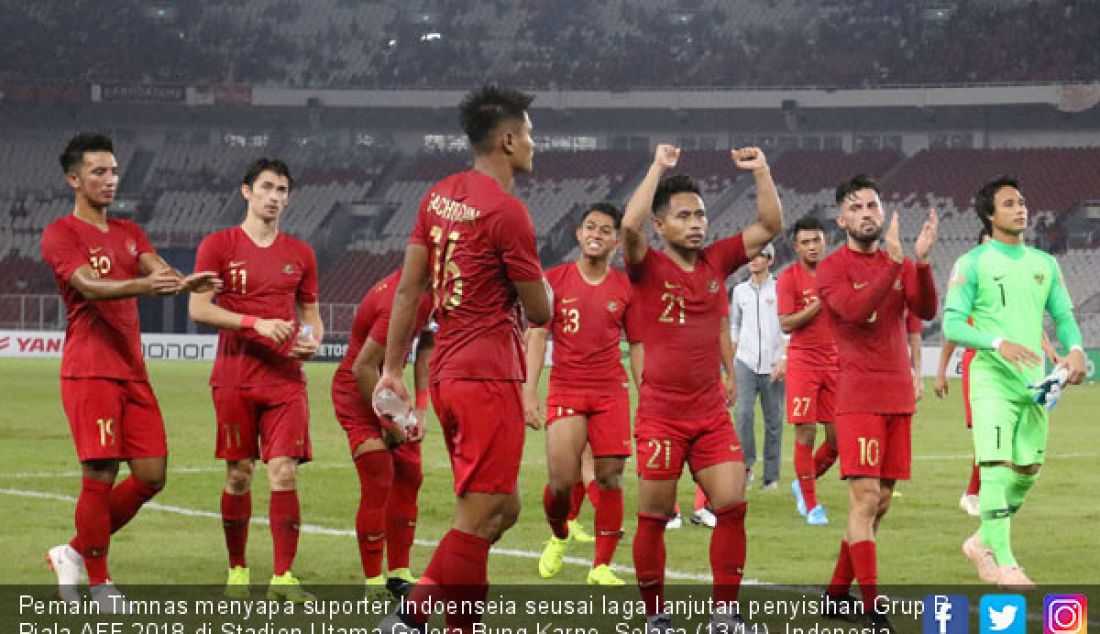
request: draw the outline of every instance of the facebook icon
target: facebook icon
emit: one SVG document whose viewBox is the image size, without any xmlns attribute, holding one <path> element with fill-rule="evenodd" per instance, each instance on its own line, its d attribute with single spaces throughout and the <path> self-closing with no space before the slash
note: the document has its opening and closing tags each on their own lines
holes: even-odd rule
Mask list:
<svg viewBox="0 0 1100 634">
<path fill-rule="evenodd" d="M 941 595 L 935 594 L 926 596 L 924 603 L 922 634 L 969 634 L 969 605 L 968 598 L 963 595 Z"/>
</svg>

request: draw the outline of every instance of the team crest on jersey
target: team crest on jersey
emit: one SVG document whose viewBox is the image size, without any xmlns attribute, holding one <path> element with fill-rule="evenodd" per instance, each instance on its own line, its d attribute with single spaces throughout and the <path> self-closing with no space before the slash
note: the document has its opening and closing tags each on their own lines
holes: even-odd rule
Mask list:
<svg viewBox="0 0 1100 634">
<path fill-rule="evenodd" d="M 894 283 L 893 288 L 898 291 L 902 290 L 902 283 L 900 277 L 895 279 Z"/>
<path fill-rule="evenodd" d="M 708 285 L 708 291 L 711 293 L 717 293 L 719 289 L 719 282 L 716 280 L 711 280 Z"/>
<path fill-rule="evenodd" d="M 1037 284 L 1041 286 L 1043 283 L 1045 279 L 1045 275 L 1042 273 L 1037 273 L 1033 276 Z"/>
<path fill-rule="evenodd" d="M 127 240 L 126 245 L 127 250 L 131 255 L 136 257 L 138 255 L 138 251 L 136 243 L 132 240 Z"/>
<path fill-rule="evenodd" d="M 609 300 L 607 303 L 607 310 L 613 313 L 617 311 L 619 307 L 619 303 L 615 300 Z"/>
<path fill-rule="evenodd" d="M 282 266 L 282 272 L 287 275 L 290 275 L 294 273 L 294 268 L 293 264 L 287 263 Z"/>
</svg>

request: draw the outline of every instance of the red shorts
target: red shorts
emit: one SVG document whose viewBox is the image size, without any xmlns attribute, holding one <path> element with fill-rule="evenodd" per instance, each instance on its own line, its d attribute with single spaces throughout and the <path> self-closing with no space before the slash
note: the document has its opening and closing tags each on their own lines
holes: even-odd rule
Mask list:
<svg viewBox="0 0 1100 634">
<path fill-rule="evenodd" d="M 278 457 L 296 458 L 301 463 L 310 461 L 312 457 L 308 426 L 309 414 L 306 385 L 298 383 L 237 388 L 229 387 L 214 387 L 212 391 L 217 424 L 216 458 L 227 460 L 261 459 L 265 462 Z"/>
<path fill-rule="evenodd" d="M 92 378 L 61 378 L 61 398 L 80 461 L 107 459 L 157 458 L 168 456 L 164 422 L 156 399 L 148 382 Z"/>
<path fill-rule="evenodd" d="M 637 450 L 638 474 L 640 478 L 651 480 L 679 479 L 686 459 L 693 474 L 711 466 L 725 462 L 744 462 L 743 451 L 728 412 L 724 411 L 710 418 L 694 421 L 686 421 L 636 416 L 635 435 Z"/>
<path fill-rule="evenodd" d="M 870 477 L 897 480 L 909 480 L 911 471 L 911 415 L 859 414 L 838 414 L 836 426 L 841 478 L 858 477 Z"/>
<path fill-rule="evenodd" d="M 629 396 L 624 388 L 617 393 L 609 395 L 599 395 L 588 393 L 550 391 L 547 401 L 547 425 L 565 417 L 584 416 L 587 420 L 587 436 L 593 457 L 627 457 L 631 454 Z"/>
<path fill-rule="evenodd" d="M 454 491 L 459 497 L 468 492 L 494 494 L 510 494 L 516 491 L 525 433 L 525 418 L 522 404 L 521 383 L 516 381 L 443 379 L 431 387 L 431 399 L 442 429 L 454 476 Z"/>
<path fill-rule="evenodd" d="M 372 407 L 366 403 L 356 387 L 350 387 L 334 382 L 331 392 L 336 418 L 348 437 L 349 449 L 353 455 L 358 447 L 366 440 L 383 438 L 380 422 Z M 402 443 L 391 450 L 395 459 L 419 465 L 421 461 L 420 443 Z"/>
<path fill-rule="evenodd" d="M 789 370 L 785 379 L 785 385 L 787 404 L 786 413 L 788 421 L 793 424 L 803 424 L 823 422 L 828 423 L 835 422 L 835 411 L 837 371 L 819 371 L 795 368 Z"/>
</svg>

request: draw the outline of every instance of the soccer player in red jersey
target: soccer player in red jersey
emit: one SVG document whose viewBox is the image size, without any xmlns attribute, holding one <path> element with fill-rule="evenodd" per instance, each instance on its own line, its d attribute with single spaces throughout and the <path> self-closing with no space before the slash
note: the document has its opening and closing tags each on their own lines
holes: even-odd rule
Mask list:
<svg viewBox="0 0 1100 634">
<path fill-rule="evenodd" d="M 626 374 L 622 366 L 620 345 L 632 289 L 626 274 L 609 266 L 609 261 L 618 245 L 622 214 L 613 204 L 601 203 L 588 208 L 575 235 L 582 249 L 581 259 L 551 268 L 546 275 L 554 296 L 553 319 L 546 327 L 528 330 L 527 377 L 523 393 L 527 423 L 540 426 L 545 417 L 548 483 L 544 492 L 544 510 L 552 532 L 539 561 L 539 575 L 549 579 L 559 573 L 570 535 L 567 523 L 574 486 L 582 480 L 582 458 L 586 445 L 591 445 L 598 491 L 595 512 L 596 545 L 592 569 L 588 573 L 587 584 L 618 586 L 625 585 L 609 567 L 622 533 L 623 505 L 621 482 L 626 458 L 630 455 L 630 416 Z M 553 338 L 553 360 L 544 415 L 537 393 L 549 336 Z"/>
<path fill-rule="evenodd" d="M 250 578 L 245 552 L 252 506 L 250 491 L 256 458 L 264 460 L 271 492 L 269 507 L 274 559 L 268 598 L 301 601 L 313 600 L 290 571 L 299 542 L 300 509 L 296 486 L 298 464 L 312 459 L 308 427 L 309 413 L 302 361 L 315 355 L 324 332 L 318 309 L 316 256 L 308 244 L 279 230 L 279 220 L 289 201 L 293 184 L 288 165 L 276 159 L 258 159 L 249 166 L 240 189 L 248 207 L 241 225 L 210 234 L 198 245 L 196 268 L 217 271 L 224 284 L 224 292 L 192 294 L 189 308 L 193 321 L 219 329 L 218 350 L 210 380 L 217 423 L 215 456 L 226 461 L 227 475 L 220 502 L 229 561 L 226 595 L 236 597 L 248 597 Z"/>
<path fill-rule="evenodd" d="M 890 505 L 895 482 L 910 478 L 911 445 L 910 424 L 916 403 L 906 333 L 905 310 L 924 320 L 935 317 L 937 300 L 929 259 L 936 235 L 938 217 L 932 210 L 914 244 L 916 262 L 904 257 L 895 213 L 883 239 L 885 250 L 878 248 L 885 221 L 877 182 L 860 174 L 837 187 L 836 200 L 840 208 L 838 223 L 848 233 L 847 243 L 817 265 L 817 290 L 835 328 L 839 357 L 836 422 L 841 475 L 849 484 L 849 508 L 847 525 L 834 575 L 826 592 L 825 615 L 858 619 L 877 629 L 892 629 L 887 618 L 874 610 L 877 595 L 877 561 L 874 532 Z M 862 610 L 848 593 L 853 577 L 859 581 L 863 601 Z"/>
<path fill-rule="evenodd" d="M 633 547 L 635 568 L 646 611 L 648 633 L 673 631 L 663 600 L 665 561 L 664 532 L 676 500 L 676 486 L 685 461 L 712 505 L 717 522 L 710 541 L 710 559 L 714 578 L 715 626 L 733 628 L 745 625 L 733 607 L 738 595 L 746 553 L 744 484 L 745 474 L 744 457 L 728 411 L 721 379 L 720 325 L 726 310 L 725 279 L 768 244 L 782 229 L 782 209 L 764 154 L 757 147 L 732 150 L 732 163 L 754 176 L 759 217 L 739 234 L 719 240 L 704 248 L 708 220 L 699 188 L 688 175 L 663 176 L 676 165 L 681 150 L 669 145 L 658 145 L 652 165 L 630 199 L 623 222 L 624 260 L 631 280 L 644 353 L 644 367 L 635 424 L 639 481 L 638 526 Z M 665 243 L 663 251 L 650 248 L 646 234 L 646 219 L 652 212 L 654 227 Z"/>
<path fill-rule="evenodd" d="M 787 420 L 795 426 L 794 467 L 796 477 L 792 484 L 797 509 L 809 525 L 823 525 L 829 523 L 824 507 L 818 504 L 815 483 L 833 465 L 837 456 L 835 424 L 836 390 L 838 360 L 833 326 L 828 311 L 821 311 L 821 301 L 816 289 L 816 269 L 826 247 L 824 229 L 817 217 L 806 216 L 797 220 L 793 228 L 794 248 L 800 259 L 781 273 L 777 283 L 778 309 L 780 325 L 784 332 L 790 334 L 786 380 Z M 826 439 L 815 453 L 814 444 L 818 422 L 824 427 Z"/>
<path fill-rule="evenodd" d="M 41 246 L 43 260 L 50 266 L 67 309 L 67 325 L 60 372 L 61 398 L 82 467 L 82 483 L 75 514 L 76 534 L 69 543 L 50 548 L 47 559 L 57 574 L 61 599 L 80 601 L 76 586 L 84 574 L 101 612 L 113 613 L 126 602 L 109 578 L 107 558 L 111 535 L 127 524 L 141 507 L 165 485 L 167 452 L 163 419 L 149 382 L 142 352 L 137 297 L 144 295 L 167 295 L 215 287 L 213 273 L 198 273 L 184 277 L 158 255 L 138 224 L 106 217 L 120 179 L 112 141 L 102 134 L 81 133 L 71 139 L 59 160 L 76 199 L 72 213 L 53 222 L 43 231 Z M 115 486 L 120 461 L 127 461 L 131 475 Z"/>
<path fill-rule="evenodd" d="M 370 401 L 381 370 L 387 343 L 387 332 L 394 295 L 402 273 L 400 268 L 368 289 L 356 311 L 347 352 L 333 377 L 331 394 L 337 420 L 348 435 L 349 445 L 361 486 L 361 494 L 355 521 L 361 561 L 368 596 L 384 600 L 387 588 L 395 597 L 403 596 L 416 580 L 409 571 L 409 553 L 413 543 L 418 512 L 417 498 L 422 480 L 420 438 L 423 432 L 428 396 L 428 354 L 432 347 L 433 336 L 428 324 L 431 313 L 431 296 L 423 293 L 417 308 L 414 333 L 418 333 L 415 372 L 416 391 L 415 426 L 405 427 L 375 413 Z M 388 557 L 388 574 L 382 575 L 383 549 Z M 407 354 L 413 342 L 408 340 L 403 347 Z"/>
<path fill-rule="evenodd" d="M 519 306 L 531 324 L 547 324 L 551 311 L 540 267 L 533 224 L 525 205 L 510 193 L 516 173 L 532 172 L 534 146 L 528 109 L 533 97 L 513 90 L 488 85 L 465 96 L 460 106 L 462 124 L 474 153 L 474 169 L 449 176 L 433 186 L 422 201 L 406 252 L 403 273 L 394 301 L 387 341 L 407 341 L 415 329 L 415 307 L 423 290 L 430 285 L 438 328 L 430 372 L 432 406 L 437 413 L 451 460 L 457 502 L 451 530 L 444 536 L 409 600 L 379 625 L 384 632 L 421 631 L 426 627 L 428 601 L 479 601 L 488 591 L 487 564 L 490 545 L 517 521 L 520 505 L 517 482 L 523 446 L 525 423 L 521 389 L 526 375 Z M 387 346 L 383 373 L 375 390 L 375 400 L 388 389 L 407 401 L 408 393 L 403 380 L 405 358 L 399 345 Z M 447 614 L 447 627 L 469 632 L 480 619 L 479 614 Z"/>
</svg>

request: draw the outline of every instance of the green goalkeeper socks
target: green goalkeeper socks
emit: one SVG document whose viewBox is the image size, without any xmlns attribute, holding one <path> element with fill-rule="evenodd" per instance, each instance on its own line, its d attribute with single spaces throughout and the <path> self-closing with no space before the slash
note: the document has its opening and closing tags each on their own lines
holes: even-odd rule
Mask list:
<svg viewBox="0 0 1100 634">
<path fill-rule="evenodd" d="M 1009 510 L 1011 514 L 1015 515 L 1022 505 L 1028 493 L 1038 480 L 1039 474 L 1026 474 L 1013 471 L 1012 483 L 1006 492 L 1006 499 Z"/>
<path fill-rule="evenodd" d="M 979 507 L 981 511 L 981 519 L 980 536 L 982 543 L 992 550 L 999 565 L 1015 565 L 1016 561 L 1011 551 L 1010 536 L 1011 515 L 1008 498 L 1010 489 L 1014 489 L 1016 472 L 1006 466 L 984 466 L 980 466 L 981 489 L 979 495 Z M 1022 494 L 1019 499 L 1022 503 Z"/>
</svg>

